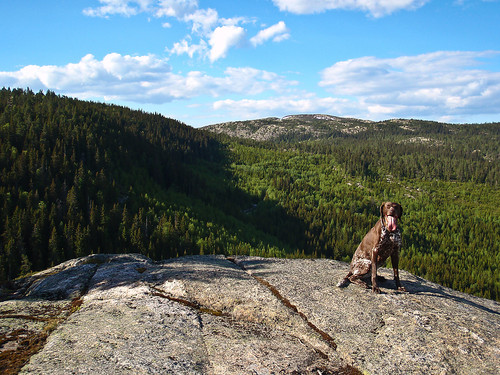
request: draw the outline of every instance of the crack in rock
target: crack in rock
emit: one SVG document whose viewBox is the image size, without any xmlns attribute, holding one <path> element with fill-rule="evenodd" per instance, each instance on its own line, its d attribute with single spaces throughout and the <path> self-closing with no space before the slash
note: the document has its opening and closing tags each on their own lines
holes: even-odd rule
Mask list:
<svg viewBox="0 0 500 375">
<path fill-rule="evenodd" d="M 337 350 L 337 346 L 333 338 L 327 333 L 320 329 L 309 320 L 307 316 L 303 313 L 285 297 L 273 285 L 263 278 L 255 275 L 245 268 L 243 264 L 236 261 L 236 259 L 228 256 L 226 259 L 235 264 L 266 288 L 286 307 L 291 310 L 303 319 L 307 326 L 315 332 L 335 351 Z M 362 375 L 362 372 L 355 367 L 350 365 L 345 365 L 333 372 L 325 368 L 322 369 L 318 368 L 313 371 L 319 374 L 351 375 Z M 322 352 L 318 348 L 313 348 L 321 357 L 327 360 L 329 359 L 328 355 Z"/>
<path fill-rule="evenodd" d="M 219 310 L 216 310 L 204 307 L 197 303 L 182 298 L 174 297 L 168 294 L 164 291 L 159 288 L 150 285 L 150 288 L 154 290 L 151 295 L 167 299 L 174 302 L 179 303 L 183 305 L 194 309 L 201 313 L 204 313 L 219 317 L 222 316 L 229 317 L 230 315 Z"/>
<path fill-rule="evenodd" d="M 183 298 L 174 297 L 168 294 L 160 288 L 150 285 L 150 287 L 153 291 L 151 295 L 167 299 L 168 300 L 191 308 L 202 314 L 208 314 L 217 317 L 234 318 L 229 313 L 225 313 L 221 311 L 203 307 L 199 304 Z M 320 330 L 307 320 L 307 317 L 303 314 L 285 298 L 281 296 L 275 288 L 264 280 L 255 276 L 251 276 L 261 284 L 267 287 L 275 297 L 287 307 L 291 309 L 303 319 L 305 320 L 309 327 L 319 334 L 324 340 L 328 342 L 333 349 L 335 349 L 335 344 L 332 337 Z M 360 374 L 357 370 L 349 366 L 345 366 L 334 371 L 325 367 L 319 367 L 312 370 L 312 373 L 338 375 L 356 375 Z M 323 359 L 327 361 L 329 360 L 329 356 L 318 349 L 305 344 L 298 336 L 292 336 L 305 347 L 314 351 Z M 253 330 L 253 334 L 258 335 L 262 335 L 261 331 L 264 327 L 256 327 L 259 325 L 256 325 Z M 240 323 L 245 325 L 245 330 L 249 330 L 252 331 L 250 322 Z M 233 326 L 239 324 L 233 319 Z M 202 327 L 203 327 L 202 319 L 199 320 Z"/>
<path fill-rule="evenodd" d="M 382 287 L 386 293 L 379 296 L 360 288 L 335 288 L 335 282 L 346 272 L 347 264 L 326 259 L 296 260 L 235 256 L 231 259 L 221 255 L 190 256 L 157 262 L 138 254 L 91 256 L 69 261 L 18 282 L 15 292 L 5 291 L 0 302 L 0 373 L 47 373 L 62 375 L 78 370 L 83 373 L 222 374 L 315 374 L 358 375 L 362 372 L 384 375 L 456 373 L 482 375 L 497 374 L 500 342 L 498 337 L 500 309 L 498 303 L 459 293 L 424 280 L 402 271 L 401 276 L 409 294 L 397 294 L 391 285 Z M 5 358 L 17 360 L 6 367 Z M 391 270 L 381 269 L 381 274 L 389 275 Z"/>
<path fill-rule="evenodd" d="M 309 327 L 317 333 L 331 346 L 333 350 L 337 350 L 337 346 L 333 338 L 325 332 L 320 329 L 311 322 L 309 320 L 305 314 L 298 310 L 298 308 L 294 305 L 286 298 L 282 296 L 276 288 L 264 279 L 258 276 L 252 275 L 252 277 L 260 283 L 268 288 L 277 299 L 284 305 L 300 316 L 306 323 Z"/>
<path fill-rule="evenodd" d="M 333 350 L 337 350 L 337 346 L 333 338 L 328 334 L 320 329 L 311 322 L 309 320 L 305 314 L 298 310 L 298 308 L 294 305 L 286 298 L 280 294 L 278 290 L 266 280 L 258 276 L 254 275 L 245 268 L 243 264 L 237 263 L 234 258 L 228 257 L 227 259 L 232 262 L 239 266 L 240 268 L 251 276 L 262 285 L 269 289 L 274 296 L 285 306 L 290 309 L 295 313 L 299 315 L 306 323 L 309 327 L 321 336 L 324 341 L 326 341 Z"/>
</svg>

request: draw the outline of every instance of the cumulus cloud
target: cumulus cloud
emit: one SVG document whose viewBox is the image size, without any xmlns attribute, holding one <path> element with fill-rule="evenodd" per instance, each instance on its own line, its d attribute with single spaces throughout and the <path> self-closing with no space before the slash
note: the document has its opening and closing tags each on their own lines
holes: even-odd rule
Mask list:
<svg viewBox="0 0 500 375">
<path fill-rule="evenodd" d="M 133 16 L 145 12 L 153 13 L 156 17 L 174 17 L 181 18 L 196 11 L 198 7 L 198 0 L 98 0 L 101 6 L 97 7 L 83 9 L 83 13 L 88 16 L 99 17 L 107 17 L 111 15 Z"/>
<path fill-rule="evenodd" d="M 218 23 L 219 19 L 217 11 L 213 9 L 203 9 L 201 10 L 197 10 L 189 14 L 187 14 L 182 18 L 186 22 L 192 22 L 192 32 L 202 35 L 208 35 L 214 27 Z"/>
<path fill-rule="evenodd" d="M 322 71 L 319 85 L 330 92 L 330 96 L 321 97 L 314 93 L 298 93 L 291 90 L 292 85 L 287 86 L 287 91 L 265 98 L 223 99 L 213 102 L 213 109 L 238 118 L 253 118 L 271 116 L 282 116 L 293 113 L 322 113 L 376 120 L 401 117 L 429 118 L 446 121 L 460 121 L 477 116 L 498 115 L 500 106 L 500 72 L 481 69 L 483 63 L 500 55 L 500 51 L 468 52 L 456 52 L 442 51 L 415 56 L 405 56 L 389 59 L 365 57 L 338 62 Z"/>
<path fill-rule="evenodd" d="M 262 44 L 271 39 L 278 42 L 290 38 L 289 30 L 284 22 L 280 21 L 278 23 L 260 31 L 258 34 L 250 39 L 251 44 L 255 46 Z"/>
<path fill-rule="evenodd" d="M 497 56 L 500 52 L 491 51 L 479 52 L 456 52 L 442 51 L 414 56 L 405 56 L 389 59 L 366 57 L 339 62 L 322 71 L 320 85 L 336 95 L 355 97 L 366 106 L 372 108 L 372 112 L 430 114 L 474 113 L 479 110 L 484 113 L 498 112 L 500 101 L 500 73 L 477 68 L 481 65 L 481 59 Z"/>
<path fill-rule="evenodd" d="M 159 18 L 165 18 L 172 17 L 191 26 L 190 35 L 179 42 L 175 42 L 171 48 L 165 48 L 172 54 L 180 55 L 185 54 L 191 58 L 198 55 L 213 62 L 226 57 L 230 49 L 243 43 L 246 39 L 247 30 L 240 25 L 254 22 L 244 17 L 220 18 L 216 10 L 211 8 L 203 9 L 199 8 L 198 0 L 98 0 L 102 6 L 84 9 L 83 13 L 88 16 L 101 17 L 108 17 L 112 15 L 131 16 L 141 13 L 148 13 Z M 289 38 L 290 34 L 283 21 L 261 31 L 250 40 L 250 44 L 255 47 L 271 40 L 278 42 Z M 173 27 L 169 22 L 164 22 L 161 27 L 168 28 Z M 190 42 L 194 36 L 199 41 L 195 43 Z"/>
<path fill-rule="evenodd" d="M 415 9 L 424 5 L 428 0 L 273 0 L 273 3 L 282 11 L 287 11 L 296 14 L 310 14 L 323 12 L 329 10 L 341 9 L 344 10 L 358 10 L 367 12 L 375 17 L 379 17 L 387 15 L 399 10 L 408 10 Z"/>
<path fill-rule="evenodd" d="M 300 91 L 299 82 L 290 80 L 273 72 L 247 67 L 227 68 L 221 76 L 212 76 L 200 71 L 193 71 L 183 74 L 173 73 L 167 59 L 152 55 L 134 56 L 111 53 L 99 60 L 89 53 L 78 62 L 59 66 L 53 65 L 40 66 L 30 65 L 15 71 L 0 72 L 0 86 L 13 87 L 29 87 L 35 91 L 50 89 L 59 93 L 84 99 L 99 99 L 115 102 L 125 101 L 129 102 L 158 104 L 207 96 L 216 98 L 211 109 L 220 113 L 230 113 L 233 117 L 248 118 L 285 115 L 292 113 L 324 113 L 377 120 L 393 117 L 414 117 L 452 120 L 450 119 L 483 115 L 498 115 L 500 106 L 500 72 L 486 70 L 487 63 L 500 55 L 500 51 L 468 52 L 441 52 L 392 58 L 365 57 L 337 62 L 322 71 L 319 85 L 331 94 L 320 98 L 318 94 Z M 241 30 L 233 30 L 235 37 L 227 39 L 221 38 L 221 55 L 238 40 Z M 178 45 L 179 53 L 190 53 L 191 46 L 187 43 Z"/>
<path fill-rule="evenodd" d="M 98 0 L 101 6 L 97 7 L 83 9 L 83 13 L 88 16 L 99 17 L 107 17 L 110 15 L 114 15 L 131 16 L 146 12 L 152 14 L 157 17 L 174 17 L 180 19 L 182 19 L 198 11 L 198 0 Z"/>
<path fill-rule="evenodd" d="M 245 31 L 242 27 L 234 26 L 221 26 L 216 28 L 210 37 L 209 43 L 211 47 L 209 58 L 212 62 L 220 58 L 226 57 L 227 53 L 230 48 L 235 46 L 242 42 L 245 36 Z"/>
<path fill-rule="evenodd" d="M 157 17 L 164 17 L 164 16 L 181 18 L 195 11 L 198 7 L 198 0 L 159 0 L 155 13 Z"/>
<path fill-rule="evenodd" d="M 199 71 L 192 71 L 184 75 L 172 73 L 171 68 L 166 59 L 162 59 L 153 55 L 133 56 L 112 53 L 99 60 L 89 53 L 78 62 L 60 66 L 49 65 L 45 66 L 30 65 L 16 71 L 8 72 L 0 72 L 0 86 L 13 87 L 29 87 L 34 90 L 54 90 L 59 93 L 84 99 L 93 98 L 115 101 L 128 101 L 140 103 L 166 103 L 178 99 L 188 99 L 205 95 L 218 96 L 235 94 L 256 95 L 266 91 L 283 91 L 293 83 L 271 72 L 250 68 L 228 68 L 221 77 L 211 76 Z"/>
<path fill-rule="evenodd" d="M 45 66 L 30 65 L 13 72 L 0 72 L 0 85 L 19 87 L 29 87 L 36 90 L 43 89 L 48 89 L 85 99 L 87 98 L 100 97 L 106 99 L 118 98 L 142 101 L 146 100 L 153 93 L 147 90 L 163 79 L 171 78 L 170 67 L 166 61 L 152 55 L 140 56 L 131 56 L 112 53 L 107 55 L 100 61 L 90 54 L 86 55 L 77 63 L 72 63 L 62 66 L 49 65 Z"/>
<path fill-rule="evenodd" d="M 167 49 L 168 52 L 179 55 L 186 54 L 191 58 L 196 54 L 203 55 L 207 53 L 208 49 L 207 43 L 202 40 L 199 44 L 190 44 L 187 39 L 184 39 L 180 42 L 176 42 L 171 49 Z"/>
</svg>

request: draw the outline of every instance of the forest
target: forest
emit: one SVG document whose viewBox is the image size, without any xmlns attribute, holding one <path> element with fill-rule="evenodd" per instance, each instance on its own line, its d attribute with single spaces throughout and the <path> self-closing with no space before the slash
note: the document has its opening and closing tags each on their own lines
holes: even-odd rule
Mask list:
<svg viewBox="0 0 500 375">
<path fill-rule="evenodd" d="M 194 128 L 163 116 L 112 105 L 82 101 L 46 92 L 3 88 L 0 92 L 0 280 L 7 287 L 8 281 L 41 270 L 69 259 L 95 253 L 140 253 L 157 260 L 191 254 L 241 254 L 282 257 L 325 257 L 348 261 L 366 232 L 378 219 L 378 208 L 384 200 L 398 201 L 403 207 L 403 244 L 400 267 L 425 278 L 455 289 L 500 301 L 500 240 L 500 215 L 499 164 L 500 124 L 451 125 L 413 120 L 410 130 L 393 121 L 377 123 L 364 132 L 334 132 L 318 139 L 286 137 L 280 140 L 259 142 L 217 134 Z M 433 141 L 414 142 L 425 137 Z"/>
</svg>

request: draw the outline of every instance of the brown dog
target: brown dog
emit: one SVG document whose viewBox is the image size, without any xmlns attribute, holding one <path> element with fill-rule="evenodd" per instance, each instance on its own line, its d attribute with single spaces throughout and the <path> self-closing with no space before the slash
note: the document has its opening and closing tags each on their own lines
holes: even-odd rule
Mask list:
<svg viewBox="0 0 500 375">
<path fill-rule="evenodd" d="M 368 288 L 368 284 L 360 279 L 371 271 L 372 291 L 380 294 L 380 290 L 377 285 L 377 270 L 386 260 L 390 255 L 394 273 L 394 279 L 398 290 L 405 291 L 405 288 L 401 286 L 398 269 L 399 255 L 399 251 L 401 247 L 401 236 L 398 224 L 398 220 L 402 214 L 402 208 L 400 204 L 391 202 L 384 202 L 380 208 L 380 219 L 370 231 L 365 236 L 355 252 L 350 265 L 350 270 L 346 277 L 337 284 L 338 287 L 345 287 L 351 282 Z"/>
</svg>

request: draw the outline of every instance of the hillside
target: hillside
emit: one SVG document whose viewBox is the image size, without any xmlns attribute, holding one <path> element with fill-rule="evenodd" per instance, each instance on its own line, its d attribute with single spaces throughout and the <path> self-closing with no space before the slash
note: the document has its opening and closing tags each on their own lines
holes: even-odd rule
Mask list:
<svg viewBox="0 0 500 375">
<path fill-rule="evenodd" d="M 200 252 L 221 252 L 229 246 L 244 244 L 243 240 L 234 237 L 234 232 L 243 227 L 232 215 L 238 216 L 250 204 L 244 194 L 233 188 L 227 181 L 225 146 L 207 134 L 162 116 L 110 105 L 80 101 L 47 93 L 2 89 L 0 93 L 0 231 L 1 237 L 0 260 L 0 280 L 7 281 L 29 272 L 40 270 L 74 257 L 103 252 L 137 252 L 159 259 Z M 248 230 L 248 234 L 268 243 L 265 234 Z"/>
<path fill-rule="evenodd" d="M 453 134 L 454 139 L 461 139 L 469 135 L 482 135 L 493 134 L 498 136 L 498 123 L 488 124 L 454 124 L 412 119 L 392 119 L 378 122 L 353 118 L 347 118 L 322 114 L 304 114 L 302 115 L 291 115 L 280 118 L 273 117 L 260 119 L 222 123 L 205 126 L 204 129 L 217 134 L 223 134 L 233 137 L 261 141 L 284 142 L 293 142 L 312 140 L 339 138 L 379 137 L 385 135 L 389 132 L 391 136 L 407 136 L 407 143 L 433 143 L 438 146 L 441 142 L 433 140 L 432 135 Z"/>
<path fill-rule="evenodd" d="M 378 218 L 378 208 L 384 200 L 398 201 L 405 207 L 402 222 L 404 243 L 400 266 L 413 273 L 452 288 L 492 299 L 500 299 L 499 255 L 500 213 L 498 124 L 460 126 L 414 121 L 406 122 L 364 123 L 370 129 L 359 131 L 359 120 L 336 119 L 344 131 L 327 131 L 328 136 L 305 140 L 290 136 L 288 141 L 259 142 L 223 136 L 192 128 L 175 120 L 122 107 L 81 101 L 48 93 L 2 89 L 0 93 L 0 278 L 7 288 L 13 279 L 76 257 L 102 253 L 138 253 L 157 260 L 193 254 L 249 255 L 283 257 L 323 257 L 348 261 L 363 236 Z M 299 125 L 310 117 L 290 117 Z"/>
<path fill-rule="evenodd" d="M 244 138 L 232 137 L 228 141 L 232 146 L 234 161 L 232 167 L 238 183 L 243 189 L 275 202 L 291 216 L 299 218 L 302 227 L 288 223 L 288 228 L 294 228 L 288 234 L 308 254 L 348 260 L 364 234 L 376 220 L 377 205 L 386 200 L 399 201 L 404 207 L 403 225 L 404 237 L 402 267 L 416 274 L 456 289 L 494 298 L 499 298 L 500 194 L 498 187 L 500 174 L 500 124 L 448 124 L 416 120 L 391 120 L 380 122 L 372 122 L 321 115 L 301 115 L 214 125 L 206 128 L 223 136 L 240 134 Z M 276 217 L 271 213 L 263 226 L 280 231 L 276 226 Z M 267 141 L 255 142 L 263 134 L 268 134 Z"/>
<path fill-rule="evenodd" d="M 499 164 L 500 158 L 500 150 L 498 146 L 500 139 L 500 123 L 478 124 L 450 124 L 418 120 L 395 119 L 377 122 L 323 115 L 296 115 L 280 118 L 272 118 L 217 124 L 204 127 L 207 131 L 237 139 L 246 139 L 278 145 L 287 149 L 291 144 L 296 149 L 314 153 L 329 154 L 352 175 L 384 178 L 387 175 L 403 178 L 486 183 L 493 186 L 498 186 L 500 182 Z"/>
</svg>

